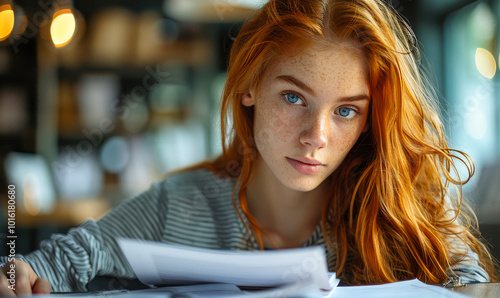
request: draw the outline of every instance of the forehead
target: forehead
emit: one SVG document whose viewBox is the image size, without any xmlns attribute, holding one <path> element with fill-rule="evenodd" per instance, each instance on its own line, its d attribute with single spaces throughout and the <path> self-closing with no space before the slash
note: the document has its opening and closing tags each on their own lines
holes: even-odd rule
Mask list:
<svg viewBox="0 0 500 298">
<path fill-rule="evenodd" d="M 321 89 L 336 90 L 344 92 L 368 92 L 368 65 L 366 57 L 360 49 L 350 46 L 332 45 L 328 47 L 320 46 L 311 46 L 299 54 L 294 56 L 284 56 L 277 59 L 275 63 L 271 64 L 265 75 L 265 80 L 272 80 L 281 75 L 292 75 L 316 89 Z"/>
</svg>

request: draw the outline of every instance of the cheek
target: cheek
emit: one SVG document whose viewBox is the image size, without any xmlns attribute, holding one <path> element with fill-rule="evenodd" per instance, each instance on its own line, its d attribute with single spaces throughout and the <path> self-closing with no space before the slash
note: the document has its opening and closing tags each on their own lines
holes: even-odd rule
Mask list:
<svg viewBox="0 0 500 298">
<path fill-rule="evenodd" d="M 358 129 L 357 127 L 350 127 L 340 131 L 340 133 L 335 136 L 334 137 L 333 135 L 331 140 L 332 144 L 336 144 L 336 146 L 339 152 L 346 153 L 351 150 L 354 145 L 358 139 L 360 134 L 361 134 L 362 129 Z"/>
<path fill-rule="evenodd" d="M 285 108 L 277 106 L 273 107 L 263 105 L 256 115 L 255 139 L 259 143 L 263 145 L 273 144 L 287 142 L 293 134 L 296 129 L 292 116 L 285 113 Z"/>
</svg>

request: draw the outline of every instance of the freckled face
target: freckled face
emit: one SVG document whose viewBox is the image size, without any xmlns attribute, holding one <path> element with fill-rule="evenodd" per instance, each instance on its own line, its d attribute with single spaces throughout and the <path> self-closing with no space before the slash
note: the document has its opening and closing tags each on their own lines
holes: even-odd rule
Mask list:
<svg viewBox="0 0 500 298">
<path fill-rule="evenodd" d="M 266 71 L 259 89 L 251 91 L 242 97 L 242 104 L 246 106 L 254 106 L 254 135 L 258 153 L 256 174 L 275 179 L 290 189 L 300 191 L 310 191 L 315 189 L 331 174 L 335 171 L 366 128 L 369 101 L 368 70 L 367 64 L 361 52 L 351 47 L 334 46 L 328 49 L 313 47 L 294 57 L 285 57 L 272 64 Z"/>
</svg>

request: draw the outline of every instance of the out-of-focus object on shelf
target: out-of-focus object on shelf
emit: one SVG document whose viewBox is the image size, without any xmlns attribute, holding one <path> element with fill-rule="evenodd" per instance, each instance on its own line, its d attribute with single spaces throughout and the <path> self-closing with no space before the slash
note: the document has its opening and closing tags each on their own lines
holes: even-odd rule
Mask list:
<svg viewBox="0 0 500 298">
<path fill-rule="evenodd" d="M 136 29 L 135 22 L 136 19 L 133 13 L 126 9 L 117 7 L 113 7 L 104 9 L 93 15 L 89 23 L 88 38 L 89 36 L 89 51 L 88 56 L 93 64 L 100 65 L 115 66 L 126 65 L 133 61 L 134 55 L 135 43 L 134 38 Z"/>
<path fill-rule="evenodd" d="M 160 174 L 160 169 L 156 159 L 154 157 L 155 151 L 153 145 L 153 141 L 150 134 L 144 134 L 129 139 L 130 157 L 125 169 L 120 174 L 120 191 L 125 194 L 127 198 L 138 194 L 146 189 L 150 188 L 151 184 L 154 182 L 162 180 L 162 174 Z"/>
<path fill-rule="evenodd" d="M 157 158 L 161 166 L 164 173 L 194 164 L 205 159 L 207 155 L 206 148 L 207 139 L 205 131 L 205 123 L 193 120 L 182 123 L 174 123 L 160 127 L 155 134 L 155 141 L 154 145 L 156 150 Z"/>
<path fill-rule="evenodd" d="M 82 127 L 86 129 L 97 129 L 102 125 L 103 121 L 107 122 L 114 123 L 115 119 L 114 109 L 120 97 L 120 78 L 115 74 L 110 73 L 108 74 L 103 73 L 99 74 L 88 74 L 83 76 L 79 82 L 77 92 L 80 111 L 80 115 L 82 123 Z"/>
<path fill-rule="evenodd" d="M 27 127 L 28 117 L 26 110 L 26 104 L 27 96 L 25 91 L 18 88 L 14 88 L 7 87 L 3 88 L 0 88 L 0 134 L 12 134 L 20 132 Z"/>
<path fill-rule="evenodd" d="M 499 216 L 500 212 L 500 160 L 497 160 L 496 162 L 484 165 L 480 174 L 479 180 L 476 191 L 473 192 L 473 198 L 478 208 L 478 219 L 480 223 L 495 224 L 500 224 L 500 220 Z"/>
<path fill-rule="evenodd" d="M 55 203 L 56 195 L 49 167 L 43 158 L 34 154 L 12 152 L 7 155 L 5 163 L 5 170 L 7 175 L 8 183 L 14 186 L 16 191 L 16 202 L 19 210 L 32 215 L 42 214 L 51 212 Z"/>
<path fill-rule="evenodd" d="M 160 14 L 155 11 L 145 11 L 138 15 L 136 19 L 135 50 L 135 59 L 133 59 L 136 65 L 145 65 L 154 63 L 158 63 L 161 59 L 162 55 L 161 51 L 164 43 L 166 43 L 163 38 L 162 31 L 162 19 Z"/>
<path fill-rule="evenodd" d="M 59 84 L 59 91 L 57 115 L 58 124 L 57 126 L 59 134 L 66 135 L 75 134 L 81 132 L 81 127 L 80 112 L 79 112 L 75 83 L 66 81 L 61 81 Z"/>
<path fill-rule="evenodd" d="M 208 41 L 200 38 L 186 41 L 181 41 L 166 45 L 162 48 L 163 58 L 166 59 L 181 61 L 181 62 L 194 67 L 202 67 L 209 59 L 213 59 L 215 52 L 214 46 Z"/>
<path fill-rule="evenodd" d="M 61 200 L 74 202 L 75 201 L 81 201 L 97 196 L 103 192 L 104 177 L 96 156 L 97 154 L 97 147 L 92 147 L 92 143 L 81 140 L 74 146 L 67 146 L 61 149 L 57 159 L 52 163 L 52 167 L 55 178 L 55 183 Z"/>
<path fill-rule="evenodd" d="M 217 0 L 164 0 L 164 8 L 165 14 L 181 21 L 193 22 L 222 23 L 241 22 L 248 18 L 254 10 L 265 4 L 266 1 L 254 0 L 227 0 L 223 1 Z"/>
<path fill-rule="evenodd" d="M 146 128 L 149 121 L 150 115 L 148 106 L 145 101 L 136 102 L 134 108 L 129 110 L 130 112 L 126 117 L 122 117 L 123 128 L 129 133 L 134 134 L 140 133 L 142 131 Z"/>
<path fill-rule="evenodd" d="M 100 151 L 100 163 L 103 169 L 110 173 L 118 174 L 123 171 L 128 164 L 130 160 L 130 150 L 129 145 L 125 137 L 119 136 L 113 136 L 104 142 Z"/>
<path fill-rule="evenodd" d="M 0 75 L 5 75 L 7 72 L 12 62 L 11 55 L 7 50 L 5 47 L 0 47 Z"/>
</svg>

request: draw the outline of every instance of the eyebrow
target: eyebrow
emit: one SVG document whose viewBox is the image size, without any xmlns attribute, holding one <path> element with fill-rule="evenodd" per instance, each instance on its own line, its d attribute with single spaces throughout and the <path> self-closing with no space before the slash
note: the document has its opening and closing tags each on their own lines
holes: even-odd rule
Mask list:
<svg viewBox="0 0 500 298">
<path fill-rule="evenodd" d="M 308 85 L 296 78 L 292 76 L 286 75 L 279 75 L 281 76 L 277 76 L 276 78 L 290 83 L 296 86 L 310 94 L 314 96 L 316 96 L 314 91 Z"/>
<path fill-rule="evenodd" d="M 286 75 L 281 75 L 276 77 L 276 79 L 282 80 L 290 83 L 305 91 L 310 94 L 314 96 L 316 96 L 316 95 L 313 89 L 311 88 L 306 84 L 300 80 L 292 76 Z M 360 95 L 352 96 L 341 97 L 338 101 L 346 102 L 364 100 L 369 100 L 370 98 L 368 95 L 364 94 Z"/>
</svg>

